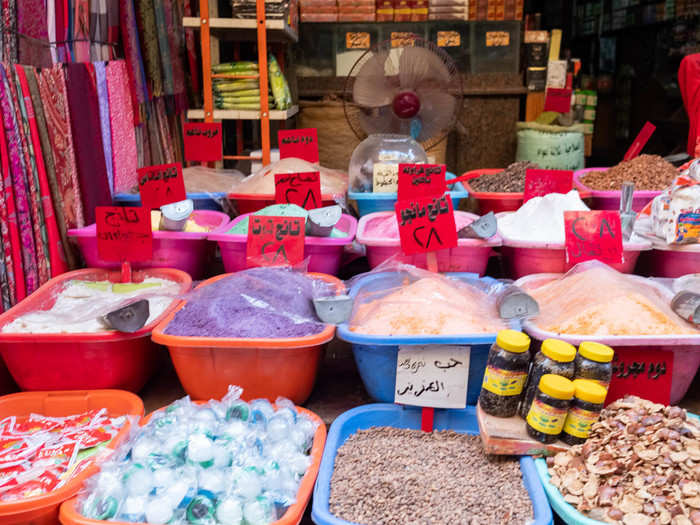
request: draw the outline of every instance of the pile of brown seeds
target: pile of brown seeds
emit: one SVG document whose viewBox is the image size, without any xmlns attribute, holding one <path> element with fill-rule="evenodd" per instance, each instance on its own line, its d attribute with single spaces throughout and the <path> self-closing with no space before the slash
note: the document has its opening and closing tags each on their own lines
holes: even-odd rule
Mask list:
<svg viewBox="0 0 700 525">
<path fill-rule="evenodd" d="M 530 499 L 522 481 L 518 460 L 512 457 L 488 456 L 484 453 L 479 437 L 448 431 L 426 432 L 388 427 L 374 427 L 352 434 L 338 450 L 331 484 L 330 509 L 335 516 L 356 523 L 369 525 L 430 524 L 499 525 L 515 524 L 522 525 L 532 520 L 533 513 Z"/>
<path fill-rule="evenodd" d="M 687 417 L 685 411 L 678 407 L 669 407 L 631 396 L 613 403 L 601 412 L 600 420 L 593 425 L 590 438 L 582 445 L 578 445 L 547 460 L 552 484 L 560 490 L 565 500 L 593 519 L 610 523 L 629 525 L 700 525 L 700 423 Z"/>
<path fill-rule="evenodd" d="M 669 186 L 679 174 L 675 167 L 658 155 L 648 155 L 644 154 L 628 161 L 624 161 L 606 171 L 592 171 L 587 173 L 581 178 L 581 182 L 586 186 L 594 190 L 607 191 L 621 189 L 623 182 L 633 182 L 636 190 L 662 190 Z"/>
<path fill-rule="evenodd" d="M 478 192 L 516 192 L 514 193 L 523 192 L 525 187 L 525 177 L 527 169 L 537 169 L 538 165 L 528 161 L 520 161 L 510 165 L 503 171 L 498 173 L 483 175 L 475 179 L 470 180 L 469 184 L 472 189 Z"/>
</svg>

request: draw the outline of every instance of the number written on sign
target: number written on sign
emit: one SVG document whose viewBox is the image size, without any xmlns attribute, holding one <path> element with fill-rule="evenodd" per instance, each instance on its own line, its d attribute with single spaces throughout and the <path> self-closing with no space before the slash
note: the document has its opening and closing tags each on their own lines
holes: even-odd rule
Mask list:
<svg viewBox="0 0 700 525">
<path fill-rule="evenodd" d="M 152 236 L 150 214 L 150 210 L 143 207 L 123 207 L 99 206 L 95 208 L 96 217 L 97 245 L 99 258 L 104 261 L 146 261 L 152 259 Z"/>
<path fill-rule="evenodd" d="M 446 195 L 397 201 L 395 209 L 399 230 L 402 251 L 407 255 L 430 252 L 457 246 L 457 234 L 453 208 L 451 199 Z"/>
<path fill-rule="evenodd" d="M 304 259 L 305 220 L 303 217 L 281 217 L 259 216 L 250 215 L 249 220 L 246 256 L 248 267 L 265 266 L 296 265 Z"/>
<path fill-rule="evenodd" d="M 619 213 L 615 211 L 599 211 L 564 211 L 565 229 L 566 259 L 571 266 L 588 260 L 596 259 L 608 264 L 617 264 L 622 262 L 623 256 L 621 225 Z"/>
<path fill-rule="evenodd" d="M 294 204 L 309 210 L 317 208 L 322 206 L 322 202 L 320 176 L 320 172 L 305 172 L 307 173 L 275 174 L 275 202 L 281 204 Z"/>
<path fill-rule="evenodd" d="M 182 172 L 182 167 L 180 163 L 174 163 L 142 168 L 137 171 L 142 205 L 146 208 L 150 209 L 159 207 L 168 204 L 181 201 L 186 199 L 186 194 Z"/>
</svg>

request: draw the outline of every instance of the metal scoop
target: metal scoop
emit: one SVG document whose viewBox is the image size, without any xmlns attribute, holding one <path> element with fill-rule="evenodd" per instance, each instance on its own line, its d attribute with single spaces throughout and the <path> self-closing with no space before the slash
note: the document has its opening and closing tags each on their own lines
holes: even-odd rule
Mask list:
<svg viewBox="0 0 700 525">
<path fill-rule="evenodd" d="M 161 211 L 160 230 L 169 231 L 183 231 L 190 216 L 194 209 L 192 199 L 184 199 L 186 200 L 176 202 L 161 206 L 160 209 Z"/>
<path fill-rule="evenodd" d="M 671 302 L 671 307 L 679 316 L 693 324 L 700 324 L 700 294 L 689 291 L 679 291 L 673 298 Z"/>
<path fill-rule="evenodd" d="M 150 314 L 149 303 L 147 299 L 141 299 L 111 312 L 107 313 L 103 318 L 106 324 L 118 331 L 128 333 L 136 332 L 144 326 Z"/>
<path fill-rule="evenodd" d="M 634 186 L 633 182 L 623 182 L 621 190 L 620 210 L 621 228 L 624 241 L 629 241 L 632 234 L 636 217 L 636 213 L 632 209 Z"/>
<path fill-rule="evenodd" d="M 309 210 L 306 225 L 306 234 L 310 236 L 321 237 L 326 237 L 330 236 L 334 227 L 339 221 L 342 215 L 342 207 L 337 205 L 330 206 Z"/>
<path fill-rule="evenodd" d="M 522 319 L 536 317 L 539 313 L 539 306 L 536 300 L 517 286 L 511 284 L 506 286 L 497 297 L 497 305 L 500 317 L 507 320 L 518 318 Z"/>
<path fill-rule="evenodd" d="M 337 325 L 348 321 L 351 315 L 353 303 L 352 298 L 348 295 L 338 295 L 315 299 L 314 298 L 313 302 L 316 313 L 320 320 L 325 323 Z"/>
<path fill-rule="evenodd" d="M 497 222 L 494 212 L 490 212 L 464 227 L 458 231 L 458 238 L 476 238 L 487 239 L 494 236 L 497 231 Z"/>
</svg>

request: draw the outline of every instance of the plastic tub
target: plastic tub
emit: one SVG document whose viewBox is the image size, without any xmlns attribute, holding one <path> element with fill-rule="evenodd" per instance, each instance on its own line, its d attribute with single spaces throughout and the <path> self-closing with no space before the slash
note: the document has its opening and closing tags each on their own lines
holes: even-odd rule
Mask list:
<svg viewBox="0 0 700 525">
<path fill-rule="evenodd" d="M 588 172 L 595 171 L 606 171 L 610 168 L 604 167 L 596 167 L 577 170 L 574 174 L 574 180 L 576 185 L 590 192 L 592 205 L 591 208 L 595 210 L 614 210 L 619 211 L 620 206 L 621 190 L 616 190 L 604 191 L 591 189 L 584 184 L 581 180 Z M 637 212 L 641 211 L 653 198 L 660 194 L 662 191 L 638 190 L 633 193 L 632 209 Z"/>
<path fill-rule="evenodd" d="M 304 258 L 309 258 L 308 271 L 333 275 L 337 275 L 341 266 L 345 246 L 353 242 L 357 228 L 357 220 L 352 216 L 343 214 L 336 228 L 348 233 L 344 238 L 305 237 Z M 233 219 L 229 224 L 208 236 L 208 240 L 218 242 L 226 272 L 235 272 L 243 270 L 248 267 L 246 256 L 247 242 L 247 235 L 238 235 L 225 233 L 251 214 L 246 214 Z"/>
<path fill-rule="evenodd" d="M 397 193 L 354 192 L 349 191 L 348 194 L 348 199 L 356 201 L 360 218 L 371 213 L 383 211 L 394 211 L 394 206 L 397 199 Z M 467 198 L 469 194 L 461 182 L 458 182 L 451 186 L 453 189 L 449 192 L 453 205 L 454 209 L 457 209 L 461 200 Z M 450 180 L 456 177 L 454 174 L 448 172 L 446 175 L 446 180 Z"/>
<path fill-rule="evenodd" d="M 664 351 L 673 353 L 673 366 L 669 404 L 677 404 L 685 395 L 700 365 L 700 335 L 665 335 L 651 336 L 647 335 L 607 336 L 577 335 L 561 334 L 549 332 L 539 329 L 533 321 L 526 320 L 523 324 L 525 331 L 534 339 L 540 342 L 548 338 L 560 339 L 577 346 L 584 341 L 591 341 L 609 345 L 615 350 L 622 348 L 628 351 Z M 515 285 L 529 287 L 537 283 L 543 284 L 562 276 L 559 274 L 544 273 L 524 277 L 516 281 Z M 630 276 L 630 278 L 649 285 L 658 290 L 661 296 L 671 300 L 673 293 L 667 288 L 659 284 L 647 281 L 643 278 L 638 276 Z M 615 400 L 609 398 L 608 403 Z"/>
<path fill-rule="evenodd" d="M 354 408 L 341 414 L 331 425 L 313 497 L 312 520 L 319 525 L 351 525 L 348 521 L 338 518 L 331 513 L 329 505 L 331 482 L 338 448 L 356 431 L 378 426 L 388 426 L 407 429 L 421 429 L 421 408 L 405 407 L 393 404 L 372 404 Z M 553 523 L 553 517 L 542 486 L 537 478 L 534 461 L 530 456 L 524 456 L 519 460 L 524 484 L 528 492 L 533 506 L 534 518 L 533 525 L 547 525 Z M 440 430 L 451 430 L 472 435 L 479 435 L 475 406 L 460 410 L 435 409 L 434 428 Z"/>
<path fill-rule="evenodd" d="M 215 246 L 207 241 L 208 232 L 194 233 L 185 232 L 157 231 L 153 234 L 153 258 L 149 261 L 131 263 L 134 269 L 167 267 L 178 269 L 188 273 L 195 279 L 202 278 L 207 268 L 207 264 L 214 253 Z M 109 262 L 101 260 L 98 255 L 97 245 L 96 224 L 81 228 L 68 230 L 68 235 L 76 239 L 87 265 L 93 268 L 117 269 L 122 265 L 118 262 Z M 193 213 L 193 220 L 199 225 L 208 227 L 213 231 L 223 226 L 230 220 L 229 216 L 221 212 L 205 210 L 198 210 Z"/>
<path fill-rule="evenodd" d="M 253 213 L 269 206 L 276 204 L 274 195 L 256 194 L 229 193 L 227 197 L 231 200 L 236 210 L 239 215 Z M 326 194 L 322 194 L 322 207 L 334 205 L 341 196 L 337 196 Z"/>
<path fill-rule="evenodd" d="M 493 252 L 492 248 L 501 245 L 501 237 L 497 235 L 488 240 L 474 239 L 458 239 L 458 247 L 437 251 L 438 268 L 440 272 L 466 272 L 484 275 L 490 257 Z M 408 256 L 402 254 L 399 238 L 387 238 L 371 237 L 366 234 L 367 224 L 374 218 L 381 216 L 395 215 L 393 211 L 370 213 L 361 218 L 358 226 L 357 241 L 366 246 L 366 253 L 370 267 L 374 268 L 389 258 L 394 257 L 401 262 L 427 269 L 427 261 L 426 254 L 420 254 Z M 479 216 L 466 212 L 458 212 L 467 215 L 475 221 Z"/>
<path fill-rule="evenodd" d="M 489 349 L 496 339 L 496 334 L 473 334 L 442 336 L 437 335 L 421 336 L 396 336 L 364 335 L 350 330 L 347 323 L 342 323 L 337 330 L 338 338 L 351 343 L 356 364 L 365 388 L 371 397 L 379 402 L 393 403 L 394 399 L 397 357 L 400 346 L 434 344 L 448 344 L 469 345 L 470 351 L 469 376 L 466 403 L 474 406 L 478 399 L 482 384 Z M 358 281 L 350 291 L 350 295 L 354 297 L 363 287 L 371 285 L 374 291 L 396 285 L 394 274 L 390 272 L 383 272 L 368 276 Z M 461 280 L 479 279 L 486 284 L 495 284 L 496 280 L 489 277 L 480 278 L 474 273 L 454 273 L 449 276 Z M 510 323 L 511 328 L 520 329 L 520 322 L 514 321 Z"/>
<path fill-rule="evenodd" d="M 640 264 L 646 274 L 657 277 L 662 277 L 675 278 L 692 273 L 697 273 L 700 269 L 700 245 L 688 245 L 672 249 L 666 249 L 654 248 L 647 253 L 643 254 L 642 260 Z"/>
<path fill-rule="evenodd" d="M 229 384 L 236 384 L 243 388 L 243 399 L 267 398 L 274 401 L 279 395 L 301 405 L 309 396 L 313 388 L 323 348 L 335 335 L 335 326 L 329 325 L 319 334 L 294 338 L 268 338 L 264 339 L 179 336 L 165 334 L 164 330 L 176 314 L 186 303 L 182 301 L 178 307 L 158 324 L 152 335 L 153 341 L 167 346 L 180 381 L 187 394 L 194 400 L 219 399 L 226 394 Z M 342 282 L 329 275 L 312 273 L 308 275 L 336 284 L 339 289 L 343 288 Z M 202 282 L 197 288 L 209 285 L 232 274 L 223 274 Z"/>
<path fill-rule="evenodd" d="M 140 390 L 152 374 L 160 357 L 160 348 L 150 340 L 151 330 L 178 304 L 176 300 L 157 320 L 130 334 L 108 331 L 96 333 L 50 334 L 13 334 L 0 332 L 0 352 L 11 374 L 22 390 L 108 389 L 113 388 L 135 391 Z M 50 280 L 24 300 L 0 316 L 0 330 L 19 316 L 32 311 L 50 308 L 55 302 L 54 293 L 62 289 L 66 282 L 73 279 L 93 281 L 106 280 L 120 282 L 120 272 L 101 269 L 82 269 L 63 274 Z M 133 272 L 133 281 L 138 282 L 147 277 L 157 277 L 177 282 L 183 294 L 191 287 L 191 278 L 184 272 L 173 269 L 147 269 Z"/>
<path fill-rule="evenodd" d="M 199 210 L 222 211 L 221 202 L 227 198 L 226 192 L 216 192 L 212 193 L 202 192 L 194 192 L 192 193 L 187 193 L 187 198 L 192 200 L 194 205 L 194 210 Z M 140 195 L 136 194 L 122 193 L 117 193 L 114 197 L 114 202 L 116 205 L 129 206 L 141 206 Z"/>
<path fill-rule="evenodd" d="M 23 419 L 34 413 L 52 417 L 62 417 L 82 413 L 88 410 L 106 408 L 111 417 L 118 417 L 124 415 L 143 416 L 144 407 L 140 398 L 134 394 L 117 390 L 94 390 L 85 391 L 33 392 L 8 395 L 0 398 L 0 419 L 10 416 L 15 416 L 19 419 Z M 85 479 L 96 473 L 99 467 L 94 463 L 63 486 L 55 490 L 45 494 L 11 502 L 0 502 L 0 522 L 4 525 L 53 525 L 58 523 L 59 506 L 65 501 L 75 496 L 80 489 Z M 128 436 L 130 423 L 127 421 L 120 431 L 107 446 L 110 452 Z"/>
<path fill-rule="evenodd" d="M 318 415 L 298 405 L 297 410 L 313 419 L 318 425 L 313 441 L 310 453 L 312 462 L 302 479 L 298 490 L 295 503 L 289 507 L 281 518 L 269 525 L 299 525 L 311 496 L 319 470 L 326 439 L 326 428 L 324 423 Z M 112 523 L 116 525 L 132 525 L 128 523 L 109 521 L 95 520 L 84 517 L 77 511 L 77 496 L 61 505 L 60 512 L 60 520 L 63 525 L 103 525 L 107 523 Z M 150 419 L 150 415 L 141 424 L 145 425 Z"/>
</svg>

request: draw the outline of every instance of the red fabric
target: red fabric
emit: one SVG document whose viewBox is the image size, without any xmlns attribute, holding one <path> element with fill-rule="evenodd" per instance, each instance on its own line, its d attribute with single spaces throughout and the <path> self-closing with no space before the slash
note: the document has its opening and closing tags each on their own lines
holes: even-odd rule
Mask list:
<svg viewBox="0 0 700 525">
<path fill-rule="evenodd" d="M 690 124 L 689 128 L 688 147 L 687 152 L 692 157 L 700 157 L 700 53 L 684 57 L 679 68 L 678 76 L 680 89 L 689 120 Z"/>
</svg>

